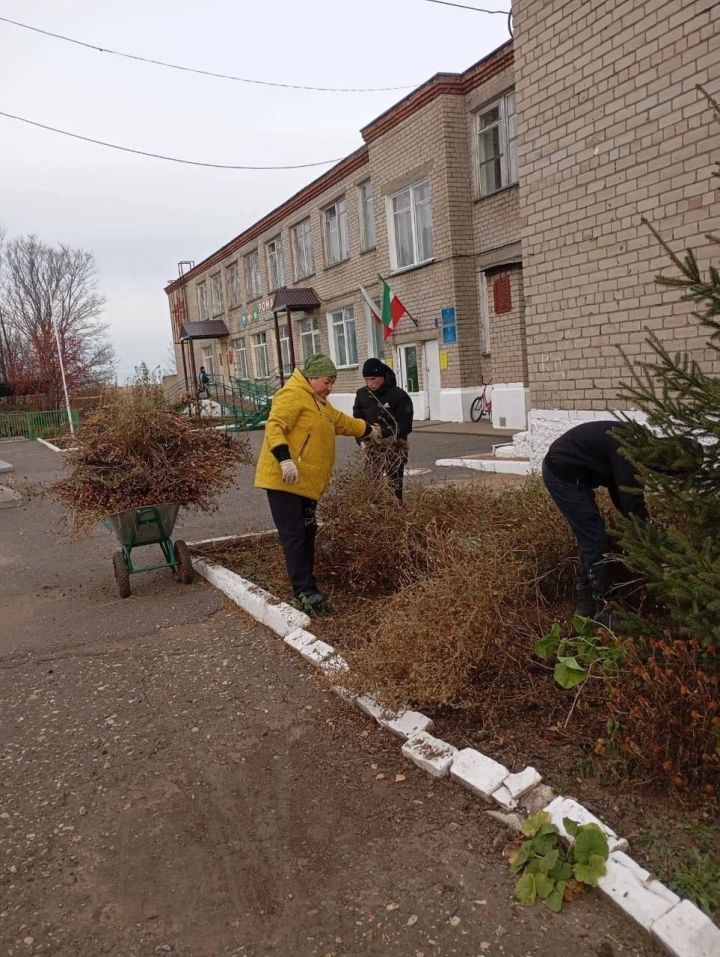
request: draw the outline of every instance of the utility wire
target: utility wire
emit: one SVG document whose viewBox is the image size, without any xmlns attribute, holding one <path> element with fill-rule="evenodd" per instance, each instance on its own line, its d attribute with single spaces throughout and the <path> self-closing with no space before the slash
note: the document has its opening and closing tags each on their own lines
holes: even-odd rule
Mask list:
<svg viewBox="0 0 720 957">
<path fill-rule="evenodd" d="M 0 17 L 0 21 L 12 25 L 53 38 L 62 40 L 89 49 L 123 58 L 190 73 L 249 84 L 272 87 L 320 92 L 355 93 L 364 93 L 383 92 L 410 89 L 416 85 L 408 85 L 373 88 L 340 88 L 294 84 L 248 78 L 185 66 L 110 49 L 46 30 L 21 22 L 4 17 Z"/>
<path fill-rule="evenodd" d="M 507 10 L 490 10 L 467 5 L 454 2 L 450 2 L 450 0 L 426 0 L 426 2 L 432 2 L 445 5 L 487 14 L 500 14 L 506 16 L 511 12 Z"/>
<path fill-rule="evenodd" d="M 111 143 L 64 130 L 9 113 L 0 111 L 0 116 L 16 120 L 29 125 L 83 141 L 134 154 L 186 165 L 219 169 L 246 170 L 294 170 L 333 164 L 339 162 L 343 158 L 308 163 L 289 165 L 243 165 L 211 163 L 186 159 L 145 151 Z"/>
</svg>

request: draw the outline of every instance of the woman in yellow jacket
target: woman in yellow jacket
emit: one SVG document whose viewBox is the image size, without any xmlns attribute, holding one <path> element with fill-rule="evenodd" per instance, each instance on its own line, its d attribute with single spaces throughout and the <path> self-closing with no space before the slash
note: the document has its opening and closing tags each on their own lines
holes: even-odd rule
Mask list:
<svg viewBox="0 0 720 957">
<path fill-rule="evenodd" d="M 314 575 L 314 549 L 317 526 L 315 514 L 317 503 L 330 482 L 335 456 L 335 436 L 344 435 L 358 439 L 379 437 L 379 428 L 349 416 L 334 408 L 327 400 L 336 380 L 337 370 L 331 359 L 320 353 L 308 358 L 302 371 L 295 369 L 286 384 L 274 396 L 256 471 L 255 486 L 267 490 L 268 501 L 284 552 L 288 574 L 297 600 L 315 610 L 328 599 L 318 588 Z"/>
</svg>

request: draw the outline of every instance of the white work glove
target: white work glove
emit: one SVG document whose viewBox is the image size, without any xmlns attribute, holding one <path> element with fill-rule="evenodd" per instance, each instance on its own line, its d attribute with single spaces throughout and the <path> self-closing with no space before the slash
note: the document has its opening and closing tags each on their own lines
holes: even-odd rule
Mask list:
<svg viewBox="0 0 720 957">
<path fill-rule="evenodd" d="M 282 480 L 284 484 L 293 485 L 298 483 L 300 477 L 298 467 L 290 458 L 281 462 L 280 463 L 282 474 Z"/>
<path fill-rule="evenodd" d="M 373 443 L 379 443 L 382 439 L 382 434 L 380 426 L 376 423 L 371 426 L 371 431 L 368 437 Z"/>
</svg>

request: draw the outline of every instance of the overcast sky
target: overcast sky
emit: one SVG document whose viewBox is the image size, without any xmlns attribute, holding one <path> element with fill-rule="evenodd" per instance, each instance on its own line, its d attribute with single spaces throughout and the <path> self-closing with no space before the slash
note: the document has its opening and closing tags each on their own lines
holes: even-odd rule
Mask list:
<svg viewBox="0 0 720 957">
<path fill-rule="evenodd" d="M 0 117 L 0 225 L 9 237 L 33 232 L 48 243 L 65 242 L 94 252 L 100 289 L 108 299 L 105 314 L 116 353 L 118 378 L 124 381 L 139 361 L 166 366 L 171 338 L 164 285 L 177 275 L 178 260 L 201 260 L 328 168 L 257 172 L 202 169 L 127 154 L 77 141 Z M 323 86 L 378 87 L 419 84 L 438 71 L 462 71 L 508 39 L 506 19 L 416 0 L 263 0 L 141 0 L 110 4 L 93 0 L 3 0 L 0 15 L 111 49 L 199 68 L 271 81 Z M 179 72 L 100 53 L 0 22 L 0 110 L 84 135 L 143 150 L 215 163 L 288 164 L 340 158 L 362 144 L 359 129 L 408 92 L 322 93 L 268 88 Z M 507 9 L 507 0 L 461 0 L 492 9 Z"/>
</svg>

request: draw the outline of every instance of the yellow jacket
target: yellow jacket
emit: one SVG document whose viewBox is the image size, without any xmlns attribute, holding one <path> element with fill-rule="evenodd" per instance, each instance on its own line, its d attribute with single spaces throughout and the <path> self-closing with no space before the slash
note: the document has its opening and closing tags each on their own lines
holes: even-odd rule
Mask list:
<svg viewBox="0 0 720 957">
<path fill-rule="evenodd" d="M 335 436 L 339 434 L 360 439 L 366 431 L 367 423 L 363 420 L 353 418 L 336 409 L 326 400 L 317 395 L 301 372 L 296 368 L 287 382 L 274 396 L 256 471 L 255 487 L 285 491 L 318 501 L 330 482 L 335 456 Z M 283 484 L 281 469 L 271 450 L 282 445 L 288 445 L 291 456 L 299 470 L 300 480 L 295 486 Z"/>
</svg>

